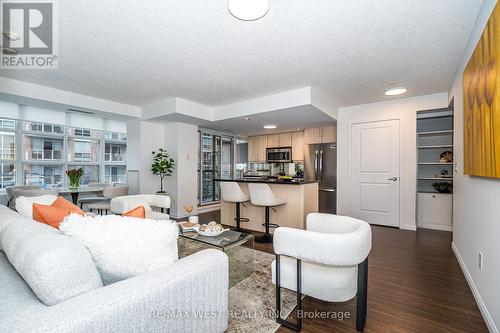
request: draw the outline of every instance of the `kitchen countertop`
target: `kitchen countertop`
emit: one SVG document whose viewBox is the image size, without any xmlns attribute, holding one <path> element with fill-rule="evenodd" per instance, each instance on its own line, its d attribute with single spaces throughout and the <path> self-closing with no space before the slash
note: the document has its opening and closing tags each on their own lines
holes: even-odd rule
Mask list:
<svg viewBox="0 0 500 333">
<path fill-rule="evenodd" d="M 244 179 L 214 179 L 214 181 L 227 182 L 251 183 L 262 183 L 273 184 L 294 185 L 301 185 L 308 184 L 317 183 L 319 182 L 315 180 L 307 181 L 294 182 L 292 181 L 287 181 L 279 179 L 272 178 L 268 179 L 252 178 L 246 178 Z"/>
</svg>

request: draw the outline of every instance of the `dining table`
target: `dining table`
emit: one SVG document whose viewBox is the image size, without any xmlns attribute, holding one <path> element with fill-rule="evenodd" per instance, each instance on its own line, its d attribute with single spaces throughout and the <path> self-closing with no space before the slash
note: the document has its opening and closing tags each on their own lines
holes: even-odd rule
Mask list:
<svg viewBox="0 0 500 333">
<path fill-rule="evenodd" d="M 103 187 L 80 187 L 78 188 L 66 188 L 58 190 L 58 194 L 61 195 L 71 195 L 72 200 L 73 204 L 77 205 L 78 200 L 80 192 L 81 193 L 102 193 L 103 191 Z"/>
</svg>

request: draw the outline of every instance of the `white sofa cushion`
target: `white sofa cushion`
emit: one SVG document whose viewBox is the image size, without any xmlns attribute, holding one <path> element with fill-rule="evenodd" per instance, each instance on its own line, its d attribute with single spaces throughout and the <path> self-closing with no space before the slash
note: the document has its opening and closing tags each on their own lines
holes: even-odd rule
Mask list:
<svg viewBox="0 0 500 333">
<path fill-rule="evenodd" d="M 3 205 L 0 205 L 0 250 L 4 249 L 3 248 L 2 246 L 1 239 L 2 231 L 10 224 L 14 222 L 19 220 L 23 220 L 25 222 L 34 222 L 33 220 L 26 218 L 23 217 L 18 213 Z"/>
<path fill-rule="evenodd" d="M 31 219 L 33 217 L 32 208 L 34 203 L 45 205 L 50 205 L 56 201 L 57 196 L 49 194 L 48 195 L 44 195 L 31 197 L 27 197 L 23 196 L 16 198 L 16 208 L 17 212 L 23 216 Z"/>
<path fill-rule="evenodd" d="M 178 257 L 177 242 L 178 230 L 176 225 L 172 221 L 144 219 L 117 216 L 113 215 L 92 217 L 86 217 L 75 215 L 71 215 L 63 221 L 59 228 L 63 233 L 75 238 L 88 248 L 105 284 L 109 284 L 138 275 L 145 272 L 165 267 L 177 261 Z"/>
<path fill-rule="evenodd" d="M 0 242 L 9 261 L 30 287 L 36 296 L 45 304 L 50 306 L 97 288 L 102 287 L 102 280 L 88 251 L 76 241 L 63 235 L 56 229 L 44 224 L 36 222 L 30 223 L 21 220 L 9 224 L 2 233 Z"/>
</svg>

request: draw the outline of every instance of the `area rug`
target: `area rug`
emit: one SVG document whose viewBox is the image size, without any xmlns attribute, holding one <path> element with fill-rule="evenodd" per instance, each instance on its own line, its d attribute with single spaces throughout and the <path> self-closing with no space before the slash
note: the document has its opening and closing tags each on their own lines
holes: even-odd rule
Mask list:
<svg viewBox="0 0 500 333">
<path fill-rule="evenodd" d="M 275 257 L 274 255 L 255 250 L 254 255 L 254 271 L 247 277 L 233 286 L 229 290 L 229 324 L 227 332 L 232 333 L 251 333 L 249 332 L 270 333 L 274 332 L 281 326 L 275 322 L 275 287 L 272 281 L 271 264 Z M 286 318 L 296 306 L 296 294 L 288 290 L 282 289 L 282 317 Z M 183 257 L 203 249 L 205 247 L 196 242 L 181 242 L 179 249 L 179 257 Z M 230 270 L 238 270 L 237 265 L 231 265 Z"/>
</svg>

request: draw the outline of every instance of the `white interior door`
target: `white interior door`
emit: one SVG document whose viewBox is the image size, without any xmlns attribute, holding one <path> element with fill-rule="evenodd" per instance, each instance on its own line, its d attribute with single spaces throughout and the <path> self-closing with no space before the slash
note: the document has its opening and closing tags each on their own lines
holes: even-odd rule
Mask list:
<svg viewBox="0 0 500 333">
<path fill-rule="evenodd" d="M 391 226 L 399 226 L 400 198 L 400 145 L 399 120 L 385 120 L 373 122 L 353 124 L 351 128 L 350 166 L 351 170 L 350 185 L 350 196 L 351 216 L 364 220 L 370 223 Z"/>
</svg>

